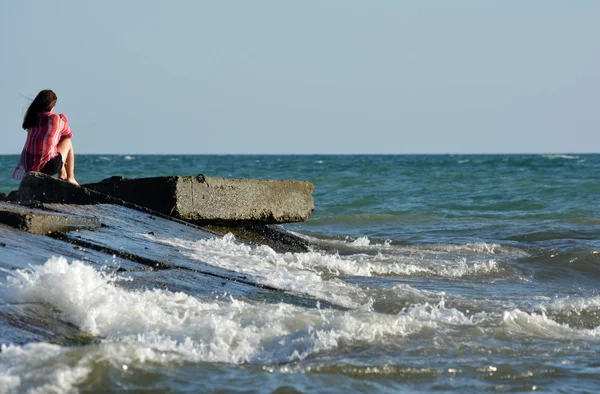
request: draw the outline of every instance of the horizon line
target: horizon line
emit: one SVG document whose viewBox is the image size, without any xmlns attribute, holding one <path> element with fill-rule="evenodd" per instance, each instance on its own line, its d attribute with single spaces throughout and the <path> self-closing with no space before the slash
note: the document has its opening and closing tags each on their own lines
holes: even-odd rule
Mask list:
<svg viewBox="0 0 600 394">
<path fill-rule="evenodd" d="M 426 156 L 444 156 L 459 155 L 463 156 L 504 155 L 591 155 L 600 154 L 600 152 L 566 152 L 515 152 L 509 153 L 505 152 L 487 153 L 78 153 L 75 155 L 120 156 L 129 156 L 133 155 L 138 156 Z M 0 156 L 17 156 L 22 153 L 0 153 Z"/>
</svg>

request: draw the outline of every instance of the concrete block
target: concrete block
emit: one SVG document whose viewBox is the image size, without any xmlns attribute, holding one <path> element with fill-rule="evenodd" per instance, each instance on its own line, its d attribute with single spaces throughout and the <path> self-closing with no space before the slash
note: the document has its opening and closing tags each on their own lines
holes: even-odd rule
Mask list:
<svg viewBox="0 0 600 394">
<path fill-rule="evenodd" d="M 100 226 L 99 220 L 93 217 L 78 216 L 32 208 L 5 202 L 0 202 L 0 222 L 13 227 L 35 234 L 45 234 L 53 232 L 65 232 L 82 229 L 94 229 Z"/>
<path fill-rule="evenodd" d="M 105 194 L 187 221 L 198 224 L 209 223 L 235 224 L 250 223 L 271 224 L 306 221 L 314 209 L 314 201 L 312 195 L 315 186 L 305 181 L 283 180 L 266 180 L 205 177 L 170 176 L 164 177 L 129 179 L 113 177 L 98 183 L 82 185 L 86 188 Z"/>
<path fill-rule="evenodd" d="M 109 196 L 103 195 L 85 188 L 76 186 L 70 183 L 42 173 L 36 172 L 29 172 L 23 178 L 17 191 L 13 192 L 8 196 L 10 200 L 26 203 L 34 202 L 51 203 L 64 203 L 84 205 L 103 203 L 111 203 L 113 199 Z"/>
</svg>

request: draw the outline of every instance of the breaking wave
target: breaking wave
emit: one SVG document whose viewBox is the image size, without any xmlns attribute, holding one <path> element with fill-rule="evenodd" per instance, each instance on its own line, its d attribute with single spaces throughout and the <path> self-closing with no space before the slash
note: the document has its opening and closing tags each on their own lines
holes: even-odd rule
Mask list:
<svg viewBox="0 0 600 394">
<path fill-rule="evenodd" d="M 300 253 L 277 253 L 267 246 L 252 247 L 248 245 L 235 242 L 233 235 L 229 234 L 222 238 L 191 241 L 176 239 L 162 239 L 153 237 L 154 241 L 174 246 L 187 257 L 218 267 L 243 273 L 252 276 L 261 283 L 287 290 L 308 294 L 321 298 L 335 290 L 336 294 L 356 293 L 356 289 L 350 289 L 348 283 L 335 280 L 340 276 L 407 276 L 416 275 L 448 278 L 453 279 L 471 276 L 495 276 L 501 279 L 514 275 L 514 271 L 493 258 L 476 256 L 472 259 L 444 253 L 450 251 L 454 253 L 467 249 L 485 255 L 493 254 L 501 248 L 494 245 L 482 244 L 459 246 L 445 246 L 446 250 L 436 247 L 427 248 L 419 247 L 398 248 L 389 244 L 371 246 L 369 241 L 366 237 L 343 243 L 354 249 L 355 253 L 342 255 L 338 253 L 312 252 Z M 332 302 L 352 307 L 347 299 L 333 299 Z"/>
<path fill-rule="evenodd" d="M 545 304 L 544 308 L 530 313 L 517 309 L 500 313 L 480 312 L 471 315 L 446 305 L 444 298 L 435 303 L 428 301 L 439 297 L 439 293 L 419 291 L 406 286 L 397 286 L 390 292 L 401 292 L 415 301 L 398 313 L 388 314 L 365 309 L 352 310 L 316 309 L 286 304 L 269 304 L 225 297 L 198 298 L 183 293 L 157 289 L 132 289 L 121 286 L 128 278 L 97 270 L 79 261 L 69 262 L 63 257 L 53 257 L 43 265 L 13 272 L 0 287 L 2 298 L 8 302 L 42 303 L 55 312 L 58 318 L 101 339 L 100 343 L 83 350 L 44 343 L 35 343 L 24 345 L 3 345 L 0 354 L 0 382 L 5 392 L 23 391 L 31 387 L 31 392 L 67 392 L 91 377 L 99 362 L 106 363 L 117 370 L 142 369 L 144 365 L 176 366 L 185 363 L 213 363 L 275 365 L 298 362 L 332 350 L 360 344 L 377 347 L 413 335 L 432 336 L 439 346 L 457 346 L 459 335 L 485 335 L 495 340 L 522 337 L 598 339 L 600 327 L 582 328 L 554 319 L 549 311 L 596 312 L 600 304 L 600 298 L 560 300 Z"/>
</svg>

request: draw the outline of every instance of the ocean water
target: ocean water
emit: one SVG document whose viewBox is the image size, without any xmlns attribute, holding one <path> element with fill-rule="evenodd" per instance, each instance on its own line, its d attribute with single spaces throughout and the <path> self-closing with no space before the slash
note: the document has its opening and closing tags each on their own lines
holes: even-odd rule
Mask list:
<svg viewBox="0 0 600 394">
<path fill-rule="evenodd" d="M 269 303 L 223 294 L 207 296 L 128 285 L 130 278 L 49 252 L 45 263 L 6 272 L 0 282 L 2 302 L 43 302 L 66 321 L 102 340 L 73 348 L 50 343 L 2 344 L 0 355 L 0 393 L 47 392 L 251 392 L 483 392 L 487 391 L 600 392 L 600 155 L 387 155 L 307 156 L 77 155 L 76 176 L 80 183 L 93 182 L 115 175 L 134 177 L 203 174 L 207 176 L 310 180 L 314 185 L 315 211 L 308 221 L 283 227 L 312 241 L 311 253 L 278 253 L 265 246 L 247 246 L 231 236 L 191 239 L 155 236 L 151 239 L 157 247 L 171 248 L 187 258 L 244 274 L 257 282 L 323 300 L 340 308 L 308 307 L 286 303 Z M 10 177 L 18 156 L 0 156 L 0 192 L 8 192 L 19 186 Z M 0 249 L 0 266 L 11 258 Z"/>
</svg>

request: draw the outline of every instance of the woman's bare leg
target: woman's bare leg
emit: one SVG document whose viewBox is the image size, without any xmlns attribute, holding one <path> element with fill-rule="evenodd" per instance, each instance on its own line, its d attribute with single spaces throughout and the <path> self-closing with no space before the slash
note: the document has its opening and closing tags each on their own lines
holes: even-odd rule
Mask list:
<svg viewBox="0 0 600 394">
<path fill-rule="evenodd" d="M 75 179 L 74 174 L 74 152 L 72 144 L 71 139 L 64 139 L 57 145 L 57 150 L 61 153 L 64 163 L 63 167 L 60 172 L 59 178 L 67 181 L 75 185 L 79 185 Z"/>
</svg>

